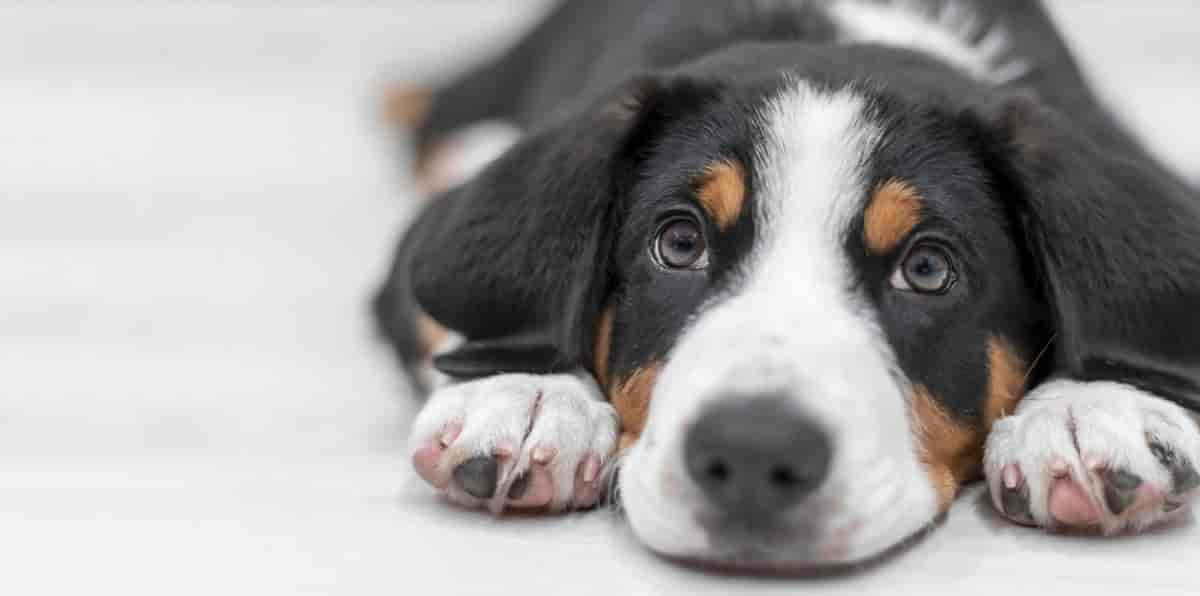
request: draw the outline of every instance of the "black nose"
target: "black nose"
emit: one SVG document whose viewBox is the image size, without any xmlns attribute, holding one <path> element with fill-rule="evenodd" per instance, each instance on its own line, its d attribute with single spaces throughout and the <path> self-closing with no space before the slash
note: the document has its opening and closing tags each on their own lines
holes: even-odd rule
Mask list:
<svg viewBox="0 0 1200 596">
<path fill-rule="evenodd" d="M 813 421 L 797 412 L 782 398 L 735 399 L 710 408 L 689 430 L 684 445 L 686 462 L 690 476 L 724 515 L 748 521 L 768 520 L 799 503 L 818 488 L 826 478 L 832 456 L 832 447 L 828 435 Z"/>
</svg>

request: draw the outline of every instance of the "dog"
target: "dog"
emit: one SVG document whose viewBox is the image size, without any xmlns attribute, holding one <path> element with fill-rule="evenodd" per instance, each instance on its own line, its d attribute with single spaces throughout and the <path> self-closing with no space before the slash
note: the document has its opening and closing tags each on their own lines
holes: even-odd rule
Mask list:
<svg viewBox="0 0 1200 596">
<path fill-rule="evenodd" d="M 748 570 L 824 568 L 876 560 L 938 522 L 967 483 L 983 478 L 998 512 L 1018 524 L 1067 531 L 1136 532 L 1185 512 L 1200 490 L 1200 431 L 1191 413 L 1200 409 L 1200 194 L 1154 159 L 1098 100 L 1041 2 L 952 0 L 565 0 L 511 50 L 429 95 L 407 91 L 392 96 L 392 113 L 415 129 L 418 174 L 433 195 L 400 244 L 392 271 L 373 304 L 380 328 L 418 384 L 431 391 L 410 436 L 417 474 L 462 506 L 553 512 L 617 500 L 639 541 L 669 558 Z"/>
</svg>

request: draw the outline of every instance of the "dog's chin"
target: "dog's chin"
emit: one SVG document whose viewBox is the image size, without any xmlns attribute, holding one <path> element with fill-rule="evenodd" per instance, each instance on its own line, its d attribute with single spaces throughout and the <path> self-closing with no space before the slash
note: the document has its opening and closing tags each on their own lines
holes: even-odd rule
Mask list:
<svg viewBox="0 0 1200 596">
<path fill-rule="evenodd" d="M 937 522 L 928 522 L 914 531 L 899 536 L 883 538 L 873 544 L 853 544 L 840 540 L 838 536 L 817 535 L 801 532 L 772 531 L 770 540 L 747 539 L 744 535 L 724 533 L 716 530 L 708 532 L 706 542 L 691 548 L 682 548 L 678 545 L 667 545 L 641 534 L 637 535 L 649 548 L 666 561 L 703 572 L 727 575 L 746 575 L 789 578 L 815 578 L 848 575 L 867 571 L 901 556 L 926 537 Z"/>
<path fill-rule="evenodd" d="M 619 503 L 637 539 L 663 559 L 713 573 L 776 576 L 822 576 L 855 573 L 893 559 L 923 538 L 938 519 L 927 500 L 928 487 L 918 483 L 908 486 L 874 488 L 866 492 L 897 495 L 885 501 L 881 508 L 850 506 L 843 493 L 864 492 L 833 489 L 817 495 L 784 518 L 750 524 L 728 520 L 707 504 L 671 467 L 663 465 L 636 445 L 622 461 L 619 483 Z"/>
<path fill-rule="evenodd" d="M 657 553 L 667 561 L 703 572 L 725 575 L 745 575 L 786 578 L 831 578 L 865 572 L 901 556 L 925 538 L 929 532 L 923 529 L 871 555 L 865 555 L 855 558 L 824 558 L 816 557 L 792 559 L 782 552 L 767 552 L 754 548 L 743 549 L 723 548 L 720 554 L 715 552 L 705 555 L 675 555 Z"/>
</svg>

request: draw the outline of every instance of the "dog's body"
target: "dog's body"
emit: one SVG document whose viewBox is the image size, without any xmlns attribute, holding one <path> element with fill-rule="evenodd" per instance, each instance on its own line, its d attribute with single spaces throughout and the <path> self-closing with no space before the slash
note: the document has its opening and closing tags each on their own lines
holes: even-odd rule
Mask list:
<svg viewBox="0 0 1200 596">
<path fill-rule="evenodd" d="M 636 534 L 655 550 L 673 556 L 757 568 L 863 561 L 915 534 L 947 509 L 961 485 L 985 473 L 997 508 L 1018 523 L 1052 527 L 1142 528 L 1184 507 L 1200 486 L 1200 431 L 1181 407 L 1200 408 L 1200 202 L 1193 191 L 1149 156 L 1096 99 L 1039 2 L 808 0 L 567 0 L 512 51 L 435 94 L 416 134 L 426 176 L 456 176 L 440 163 L 454 139 L 481 122 L 499 121 L 516 134 L 491 146 L 498 159 L 464 181 L 431 203 L 402 243 L 391 278 L 375 304 L 382 327 L 416 377 L 438 352 L 435 390 L 412 433 L 414 462 L 422 476 L 468 506 L 560 508 L 595 504 L 620 460 L 619 492 Z"/>
</svg>

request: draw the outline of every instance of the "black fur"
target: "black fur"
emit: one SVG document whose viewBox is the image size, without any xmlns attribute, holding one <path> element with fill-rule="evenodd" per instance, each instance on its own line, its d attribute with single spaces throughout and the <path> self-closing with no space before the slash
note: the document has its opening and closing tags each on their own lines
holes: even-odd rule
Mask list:
<svg viewBox="0 0 1200 596">
<path fill-rule="evenodd" d="M 524 141 L 470 183 L 433 202 L 406 238 L 387 288 L 377 302 L 377 313 L 402 355 L 412 351 L 401 320 L 417 307 L 468 338 L 464 347 L 436 361 L 446 373 L 470 377 L 506 372 L 549 372 L 593 365 L 596 320 L 607 303 L 617 308 L 610 365 L 617 378 L 666 355 L 687 320 L 705 300 L 737 280 L 727 274 L 750 247 L 756 229 L 750 216 L 723 232 L 707 230 L 716 260 L 708 273 L 663 272 L 645 250 L 657 226 L 673 213 L 697 209 L 691 183 L 702 167 L 724 157 L 746 164 L 750 179 L 749 211 L 754 209 L 756 143 L 762 140 L 753 113 L 792 76 L 828 88 L 851 87 L 871 101 L 873 118 L 886 134 L 870 165 L 874 182 L 897 177 L 920 187 L 927 213 L 917 237 L 932 236 L 952 244 L 963 256 L 964 281 L 946 296 L 918 301 L 886 290 L 887 277 L 902 254 L 864 257 L 860 230 L 847 230 L 847 250 L 858 268 L 863 292 L 873 300 L 904 369 L 963 420 L 979 420 L 987 375 L 987 338 L 1001 335 L 1029 362 L 1054 343 L 1034 382 L 1052 374 L 1130 382 L 1200 411 L 1200 205 L 1195 192 L 1151 158 L 1094 97 L 1039 1 L 979 2 L 983 15 L 1008 24 L 1020 54 L 1036 68 L 1015 88 L 983 84 L 922 53 L 873 45 L 830 44 L 838 32 L 818 8 L 747 12 L 745 1 L 568 0 L 512 52 L 442 91 L 419 137 L 427 145 L 457 128 L 488 117 L 512 120 L 532 132 Z"/>
</svg>

